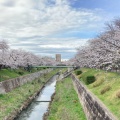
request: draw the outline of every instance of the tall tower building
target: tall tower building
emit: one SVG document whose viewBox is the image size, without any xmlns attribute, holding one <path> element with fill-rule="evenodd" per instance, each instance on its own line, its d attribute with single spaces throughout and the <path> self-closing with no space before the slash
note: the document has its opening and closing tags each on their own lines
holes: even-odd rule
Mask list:
<svg viewBox="0 0 120 120">
<path fill-rule="evenodd" d="M 61 54 L 56 54 L 56 62 L 61 62 Z"/>
</svg>

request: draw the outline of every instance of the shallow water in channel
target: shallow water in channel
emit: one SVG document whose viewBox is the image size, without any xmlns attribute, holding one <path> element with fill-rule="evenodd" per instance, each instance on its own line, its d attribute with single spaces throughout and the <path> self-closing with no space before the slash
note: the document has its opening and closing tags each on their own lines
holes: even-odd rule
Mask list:
<svg viewBox="0 0 120 120">
<path fill-rule="evenodd" d="M 48 109 L 49 104 L 51 100 L 51 97 L 55 91 L 56 80 L 58 76 L 56 75 L 52 77 L 42 90 L 39 94 L 34 100 L 28 107 L 27 109 L 22 111 L 18 118 L 14 119 L 17 120 L 43 120 L 43 116 L 45 112 L 46 113 Z"/>
</svg>

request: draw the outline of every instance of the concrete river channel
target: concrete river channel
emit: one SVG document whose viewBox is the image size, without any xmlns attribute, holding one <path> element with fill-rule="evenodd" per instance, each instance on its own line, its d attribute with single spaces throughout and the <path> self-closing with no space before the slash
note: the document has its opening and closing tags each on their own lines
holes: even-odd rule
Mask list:
<svg viewBox="0 0 120 120">
<path fill-rule="evenodd" d="M 43 118 L 44 112 L 45 114 L 48 110 L 49 104 L 51 100 L 51 97 L 55 91 L 56 82 L 58 77 L 58 75 L 56 75 L 52 77 L 49 81 L 49 82 L 46 83 L 45 86 L 42 90 L 38 95 L 28 107 L 28 108 L 22 111 L 21 114 L 14 120 L 43 120 Z"/>
</svg>

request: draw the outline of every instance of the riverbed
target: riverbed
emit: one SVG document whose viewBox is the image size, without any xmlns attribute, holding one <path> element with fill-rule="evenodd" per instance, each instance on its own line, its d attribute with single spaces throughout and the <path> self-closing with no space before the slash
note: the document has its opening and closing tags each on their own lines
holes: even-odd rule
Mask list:
<svg viewBox="0 0 120 120">
<path fill-rule="evenodd" d="M 48 111 L 48 107 L 51 100 L 51 97 L 55 91 L 56 82 L 58 77 L 57 75 L 56 75 L 52 77 L 39 94 L 28 107 L 27 109 L 23 110 L 19 116 L 14 120 L 43 120 L 43 116 L 45 112 L 46 113 Z"/>
</svg>

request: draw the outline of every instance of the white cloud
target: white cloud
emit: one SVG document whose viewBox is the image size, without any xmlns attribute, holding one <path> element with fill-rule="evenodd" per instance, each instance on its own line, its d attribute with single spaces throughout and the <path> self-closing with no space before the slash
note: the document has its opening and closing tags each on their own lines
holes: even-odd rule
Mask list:
<svg viewBox="0 0 120 120">
<path fill-rule="evenodd" d="M 0 30 L 1 36 L 2 34 L 4 38 L 7 34 L 8 37 L 14 36 L 12 37 L 25 37 L 38 35 L 45 36 L 56 32 L 57 31 L 61 31 L 67 29 L 72 29 L 82 27 L 80 28 L 84 27 L 87 22 L 93 23 L 100 20 L 101 18 L 93 12 L 91 11 L 81 10 L 77 11 L 77 10 L 71 8 L 66 0 L 59 0 L 53 1 L 57 3 L 52 6 L 49 5 L 47 0 L 36 0 L 38 1 L 30 0 L 12 0 L 10 1 L 14 3 L 12 7 L 9 1 L 9 0 L 6 1 L 2 0 L 1 0 L 0 5 L 1 5 L 0 10 L 1 11 L 2 11 L 0 15 L 0 26 L 1 24 Z M 7 3 L 7 7 L 6 5 Z"/>
<path fill-rule="evenodd" d="M 61 42 L 60 38 L 49 37 L 49 36 L 53 36 L 57 33 L 62 33 L 68 31 L 82 31 L 85 29 L 94 29 L 98 28 L 98 23 L 97 25 L 95 24 L 100 22 L 102 18 L 101 19 L 101 15 L 97 14 L 100 13 L 99 10 L 94 10 L 94 11 L 82 9 L 75 10 L 77 9 L 71 7 L 68 1 L 70 0 L 0 0 L 0 12 L 1 10 L 0 17 L 0 38 L 4 38 L 7 39 L 11 46 L 15 48 L 20 48 L 16 45 L 22 46 L 25 49 L 32 50 L 33 46 L 34 45 L 28 46 L 23 46 L 21 45 L 26 44 L 28 43 L 28 39 L 23 42 L 21 42 L 22 38 L 32 37 L 37 36 L 41 36 L 42 38 L 43 39 L 39 38 L 39 40 L 31 39 L 29 39 L 29 44 L 32 43 L 38 42 L 38 46 L 36 47 L 47 48 L 74 48 L 80 44 L 84 44 L 84 40 L 74 39 L 68 41 L 70 42 L 63 42 L 69 39 L 64 38 Z M 50 41 L 51 39 L 57 41 L 57 45 L 53 43 L 49 44 L 39 45 L 39 41 L 43 41 L 47 40 Z M 59 40 L 59 45 L 58 43 Z"/>
<path fill-rule="evenodd" d="M 53 38 L 55 39 L 51 38 L 52 39 L 48 38 L 45 38 L 47 39 L 51 39 L 50 40 L 52 41 L 48 43 L 46 42 L 47 40 L 43 43 L 45 44 L 39 45 L 37 45 L 41 48 L 45 48 L 43 49 L 48 48 L 46 49 L 54 48 L 58 49 L 63 48 L 74 49 L 80 46 L 84 46 L 88 40 L 89 39 L 83 39 L 71 38 L 73 39 L 69 38 L 65 39 L 66 38 L 59 39 L 59 41 L 56 40 L 59 38 Z M 71 51 L 73 51 L 72 49 Z"/>
</svg>

